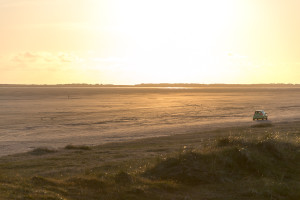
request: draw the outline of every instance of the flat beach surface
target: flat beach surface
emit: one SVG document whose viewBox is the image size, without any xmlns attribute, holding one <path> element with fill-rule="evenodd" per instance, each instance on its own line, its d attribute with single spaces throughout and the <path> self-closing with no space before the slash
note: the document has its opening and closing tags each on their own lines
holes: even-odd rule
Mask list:
<svg viewBox="0 0 300 200">
<path fill-rule="evenodd" d="M 264 121 L 251 121 L 254 110 L 263 109 L 269 114 L 269 122 L 300 121 L 300 88 L 293 87 L 289 88 L 275 87 L 212 87 L 190 88 L 144 88 L 140 87 L 124 88 L 110 88 L 54 87 L 1 87 L 0 92 L 0 156 L 24 152 L 40 147 L 62 148 L 69 144 L 78 145 L 97 145 L 112 142 L 119 142 L 142 138 L 163 136 L 186 133 L 190 133 L 226 127 L 246 126 L 258 123 L 267 123 Z"/>
</svg>

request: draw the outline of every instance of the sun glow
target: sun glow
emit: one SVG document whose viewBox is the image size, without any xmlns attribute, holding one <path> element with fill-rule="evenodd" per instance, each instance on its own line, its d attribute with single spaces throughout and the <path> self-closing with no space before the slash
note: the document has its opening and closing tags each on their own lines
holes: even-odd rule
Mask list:
<svg viewBox="0 0 300 200">
<path fill-rule="evenodd" d="M 227 47 L 223 44 L 221 39 L 223 34 L 226 34 L 226 29 L 232 29 L 235 23 L 234 16 L 236 9 L 233 1 L 190 1 L 186 2 L 178 1 L 149 1 L 146 3 L 143 1 L 132 0 L 130 1 L 121 1 L 115 2 L 114 9 L 115 23 L 111 28 L 127 39 L 130 43 L 126 50 L 126 58 L 128 62 L 123 64 L 124 68 L 128 69 L 129 73 L 133 74 L 137 82 L 143 81 L 156 82 L 186 82 L 191 81 L 195 82 L 208 81 L 204 76 L 210 77 L 217 71 L 223 71 L 224 64 L 216 61 L 222 59 L 224 62 L 224 57 L 227 53 Z M 225 72 L 225 77 L 233 72 Z"/>
<path fill-rule="evenodd" d="M 130 0 L 126 1 L 118 0 L 87 0 L 84 4 L 80 1 L 54 1 L 46 0 L 42 2 L 34 1 L 15 0 L 13 4 L 8 1 L 0 4 L 0 29 L 1 33 L 0 66 L 1 71 L 0 78 L 1 83 L 68 83 L 72 82 L 130 84 L 146 82 L 223 83 L 296 83 L 300 81 L 297 76 L 300 72 L 298 51 L 300 51 L 299 27 L 300 15 L 297 9 L 300 5 L 300 1 L 275 2 L 252 0 L 212 0 L 208 1 L 202 0 L 156 0 L 148 1 Z M 55 10 L 55 13 L 48 10 Z"/>
</svg>

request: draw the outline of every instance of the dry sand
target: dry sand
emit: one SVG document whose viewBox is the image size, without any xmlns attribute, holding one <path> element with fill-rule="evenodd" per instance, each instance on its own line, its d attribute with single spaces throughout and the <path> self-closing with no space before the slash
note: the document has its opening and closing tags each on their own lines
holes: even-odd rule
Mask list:
<svg viewBox="0 0 300 200">
<path fill-rule="evenodd" d="M 175 134 L 188 133 L 224 127 L 252 125 L 254 123 L 266 123 L 266 121 L 252 121 L 252 116 L 255 109 L 264 109 L 269 115 L 268 123 L 286 121 L 298 121 L 300 117 L 300 88 L 269 88 L 241 87 L 178 88 L 54 88 L 39 88 L 23 87 L 9 88 L 1 87 L 0 92 L 0 156 L 28 151 L 38 147 L 48 147 L 59 148 L 71 144 L 95 145 L 112 142 L 126 141 L 141 138 L 162 136 Z"/>
</svg>

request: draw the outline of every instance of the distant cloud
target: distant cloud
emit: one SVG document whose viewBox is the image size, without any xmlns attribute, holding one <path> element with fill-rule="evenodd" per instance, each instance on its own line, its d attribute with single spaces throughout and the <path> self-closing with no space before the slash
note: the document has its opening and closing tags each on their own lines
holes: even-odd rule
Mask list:
<svg viewBox="0 0 300 200">
<path fill-rule="evenodd" d="M 11 61 L 16 62 L 22 63 L 25 62 L 35 62 L 39 57 L 40 56 L 34 53 L 28 52 L 23 52 L 25 53 L 20 53 L 16 55 L 14 55 L 12 59 L 11 60 Z"/>
<path fill-rule="evenodd" d="M 9 55 L 5 55 L 0 58 L 0 69 L 6 71 L 15 71 L 13 70 L 22 71 L 32 71 L 36 72 L 45 71 L 43 72 L 50 71 L 60 71 L 77 70 L 83 68 L 84 64 L 84 59 L 72 53 L 64 52 L 46 52 L 40 51 L 32 52 L 28 51 L 26 52 L 22 52 Z"/>
<path fill-rule="evenodd" d="M 68 63 L 72 62 L 81 61 L 79 60 L 81 59 L 76 56 L 72 54 L 66 53 L 61 53 L 57 56 L 60 62 L 68 62 Z"/>
<path fill-rule="evenodd" d="M 68 52 L 58 52 L 36 51 L 28 51 L 24 52 L 21 52 L 10 55 L 3 56 L 0 59 L 0 69 L 3 70 L 13 71 L 14 70 L 23 71 L 23 70 L 36 72 L 41 71 L 65 71 L 72 70 L 87 71 L 91 70 L 98 71 L 117 71 L 121 69 L 128 68 L 132 65 L 129 60 L 123 57 L 102 57 L 98 55 L 82 54 L 80 56 L 76 54 Z"/>
<path fill-rule="evenodd" d="M 42 63 L 58 63 L 56 64 L 63 63 L 70 63 L 80 61 L 80 58 L 72 54 L 62 52 L 54 54 L 49 52 L 22 52 L 24 53 L 19 53 L 13 56 L 12 55 L 11 61 L 14 62 L 28 64 L 37 62 Z"/>
</svg>

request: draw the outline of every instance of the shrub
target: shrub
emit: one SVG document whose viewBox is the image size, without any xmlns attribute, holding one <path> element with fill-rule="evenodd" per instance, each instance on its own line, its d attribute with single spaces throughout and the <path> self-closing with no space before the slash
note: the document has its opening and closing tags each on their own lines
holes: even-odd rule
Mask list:
<svg viewBox="0 0 300 200">
<path fill-rule="evenodd" d="M 57 152 L 57 150 L 51 149 L 44 147 L 41 147 L 37 148 L 31 151 L 30 154 L 35 155 L 43 155 L 51 153 L 53 153 Z"/>
</svg>

